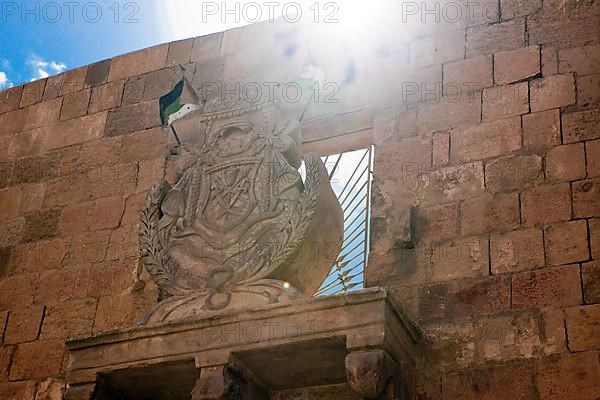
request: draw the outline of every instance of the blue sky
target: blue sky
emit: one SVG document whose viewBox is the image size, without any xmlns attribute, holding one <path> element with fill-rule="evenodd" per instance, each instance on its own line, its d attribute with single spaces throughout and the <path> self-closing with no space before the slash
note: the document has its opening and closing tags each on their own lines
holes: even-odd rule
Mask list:
<svg viewBox="0 0 600 400">
<path fill-rule="evenodd" d="M 0 85 L 20 84 L 125 53 L 172 40 L 220 31 L 236 25 L 243 25 L 243 21 L 236 23 L 234 18 L 224 24 L 219 17 L 202 22 L 200 1 L 188 0 L 138 0 L 134 2 L 109 0 L 80 1 L 39 1 L 31 0 L 21 1 L 1 0 L 0 5 Z"/>
<path fill-rule="evenodd" d="M 281 15 L 286 9 L 288 14 L 293 13 L 294 8 L 286 8 L 288 3 L 298 4 L 303 18 L 319 19 L 322 23 L 326 18 L 351 20 L 345 16 L 358 16 L 364 21 L 365 8 L 357 1 L 344 2 L 342 7 L 337 3 L 312 0 L 280 0 L 277 6 L 268 7 L 266 1 L 241 0 L 83 0 L 0 0 L 0 89 L 11 85 L 16 85 L 115 56 L 161 43 L 220 31 Z M 237 12 L 226 14 L 226 10 L 234 10 L 237 4 Z M 258 4 L 260 9 L 252 8 L 249 4 Z M 318 14 L 314 6 L 319 5 Z"/>
<path fill-rule="evenodd" d="M 83 12 L 83 3 L 72 2 L 73 6 L 68 7 L 62 2 L 26 0 L 24 3 L 1 0 L 0 5 L 0 68 L 6 81 L 19 84 L 35 79 L 104 59 L 112 56 L 168 40 L 168 34 L 161 29 L 152 29 L 159 17 L 153 1 L 147 0 L 138 3 L 138 10 L 135 17 L 139 22 L 125 23 L 125 10 L 121 9 L 121 14 L 115 23 L 113 11 L 109 8 L 114 1 L 95 1 L 100 7 L 88 6 Z M 102 15 L 97 18 L 96 10 L 101 10 Z M 0 84 L 3 77 L 0 73 Z"/>
<path fill-rule="evenodd" d="M 213 2 L 204 0 L 87 0 L 83 1 L 73 0 L 0 0 L 0 86 L 4 88 L 12 84 L 20 84 L 135 50 L 178 39 L 207 34 L 254 22 L 258 15 L 253 8 L 243 9 L 248 3 L 261 4 L 261 20 L 268 19 L 271 10 L 277 16 L 281 15 L 284 5 L 292 1 L 283 0 L 277 8 L 270 10 L 263 6 L 264 2 L 254 2 L 250 0 L 221 0 Z M 211 16 L 209 3 L 220 5 L 225 2 L 231 11 L 237 2 L 239 8 L 237 14 L 223 15 L 224 7 Z M 309 7 L 316 2 L 308 0 L 298 0 L 306 17 L 310 12 Z M 336 10 L 321 10 L 321 19 Z"/>
</svg>

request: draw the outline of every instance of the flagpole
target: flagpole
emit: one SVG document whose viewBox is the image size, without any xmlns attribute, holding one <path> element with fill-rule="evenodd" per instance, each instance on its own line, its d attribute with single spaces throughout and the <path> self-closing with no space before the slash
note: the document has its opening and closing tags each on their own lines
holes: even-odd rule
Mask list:
<svg viewBox="0 0 600 400">
<path fill-rule="evenodd" d="M 181 146 L 181 142 L 178 136 L 173 124 L 170 125 L 171 129 L 171 130 L 178 145 Z"/>
</svg>

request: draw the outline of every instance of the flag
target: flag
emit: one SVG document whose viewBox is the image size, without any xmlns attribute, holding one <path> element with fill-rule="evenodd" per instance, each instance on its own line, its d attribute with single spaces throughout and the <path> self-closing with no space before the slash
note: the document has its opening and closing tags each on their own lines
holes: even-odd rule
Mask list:
<svg viewBox="0 0 600 400">
<path fill-rule="evenodd" d="M 183 77 L 171 91 L 159 99 L 160 113 L 160 117 L 162 125 L 165 126 L 171 125 L 175 121 L 192 112 L 200 109 L 199 105 L 195 104 L 181 104 L 181 99 L 185 83 Z"/>
<path fill-rule="evenodd" d="M 185 74 L 185 69 L 180 65 L 183 75 L 182 79 L 175 85 L 171 91 L 163 96 L 159 100 L 161 124 L 166 127 L 170 125 L 175 121 L 182 118 L 186 115 L 192 112 L 200 109 L 200 99 L 198 93 L 190 82 Z M 184 89 L 191 95 L 191 102 L 185 102 L 181 104 L 184 93 Z M 186 100 L 187 100 L 190 96 L 186 96 Z"/>
</svg>

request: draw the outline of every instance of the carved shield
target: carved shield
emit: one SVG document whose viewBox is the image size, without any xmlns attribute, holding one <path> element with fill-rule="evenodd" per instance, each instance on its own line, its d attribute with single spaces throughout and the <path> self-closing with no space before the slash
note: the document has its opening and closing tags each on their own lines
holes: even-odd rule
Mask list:
<svg viewBox="0 0 600 400">
<path fill-rule="evenodd" d="M 198 221 L 204 226 L 212 230 L 222 233 L 230 231 L 248 219 L 257 205 L 255 186 L 259 162 L 255 160 L 232 160 L 207 169 L 204 173 L 204 182 L 202 192 L 204 194 L 198 216 Z"/>
</svg>

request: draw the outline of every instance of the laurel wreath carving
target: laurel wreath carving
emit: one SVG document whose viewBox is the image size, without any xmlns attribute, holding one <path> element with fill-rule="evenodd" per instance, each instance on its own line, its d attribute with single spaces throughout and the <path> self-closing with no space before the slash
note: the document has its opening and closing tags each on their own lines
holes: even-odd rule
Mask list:
<svg viewBox="0 0 600 400">
<path fill-rule="evenodd" d="M 302 193 L 296 208 L 296 212 L 292 213 L 292 217 L 288 226 L 284 228 L 285 235 L 269 261 L 275 265 L 283 264 L 286 261 L 299 250 L 306 237 L 307 232 L 316 212 L 318 200 L 320 180 L 319 172 L 321 161 L 317 155 L 310 153 L 305 158 L 306 174 L 305 189 Z"/>
<path fill-rule="evenodd" d="M 172 263 L 168 263 L 168 257 L 160 239 L 160 233 L 158 228 L 158 224 L 160 217 L 160 205 L 171 186 L 163 179 L 161 179 L 151 187 L 145 199 L 145 203 L 140 216 L 140 253 L 142 262 L 154 281 L 161 290 L 169 294 L 173 294 L 172 291 L 175 287 L 175 274 L 172 268 Z"/>
</svg>

